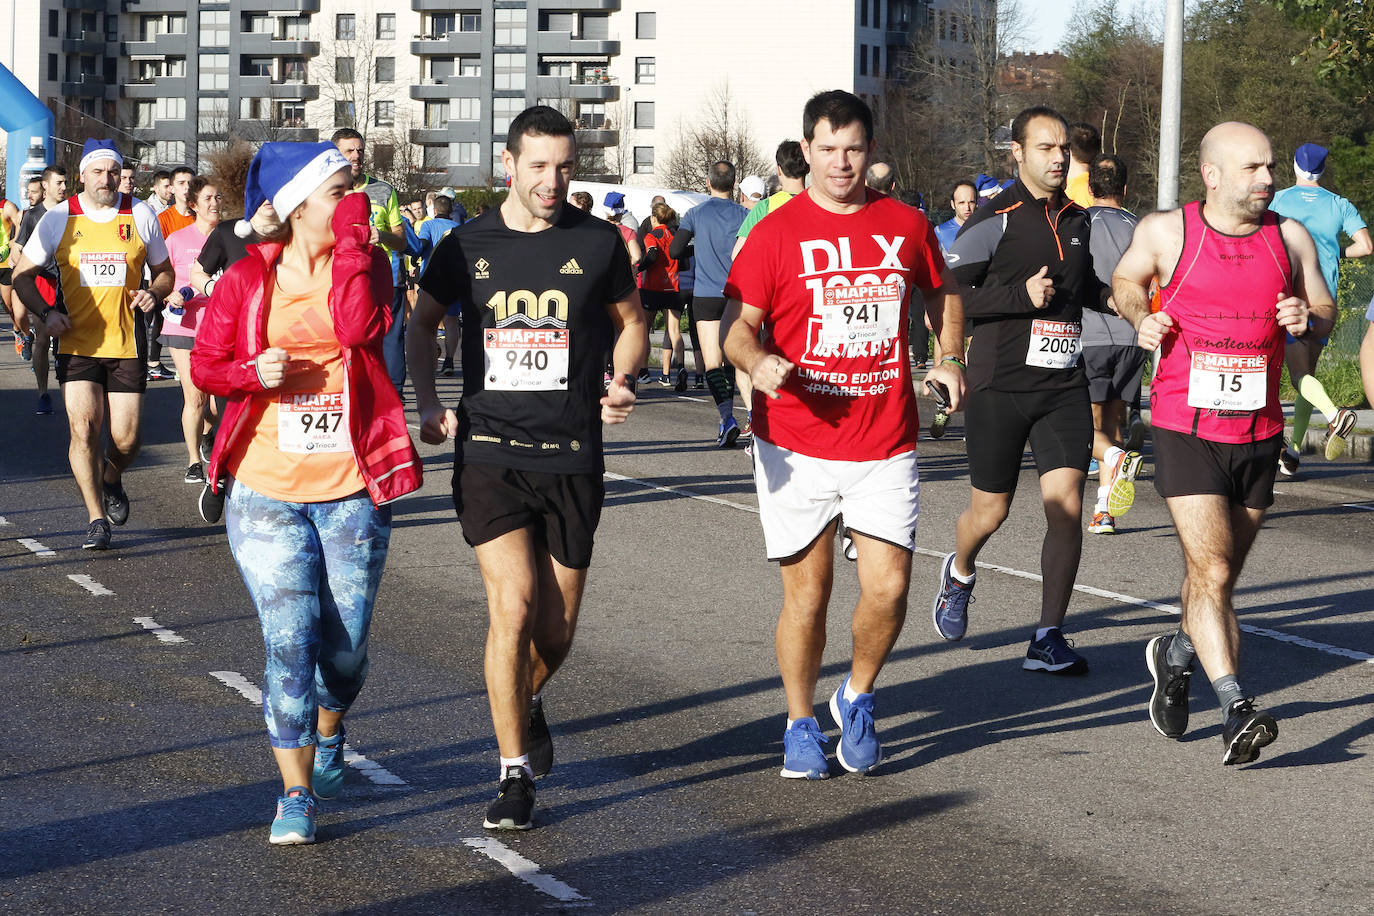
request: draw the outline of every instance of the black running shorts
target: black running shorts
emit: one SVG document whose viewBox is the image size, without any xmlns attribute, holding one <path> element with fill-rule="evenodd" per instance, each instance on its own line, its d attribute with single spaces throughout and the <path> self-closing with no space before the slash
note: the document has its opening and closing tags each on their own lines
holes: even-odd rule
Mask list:
<svg viewBox="0 0 1374 916">
<path fill-rule="evenodd" d="M 721 297 L 709 297 L 699 296 L 694 298 L 692 306 L 693 313 L 696 321 L 721 321 L 727 299 Z"/>
<path fill-rule="evenodd" d="M 99 385 L 108 393 L 144 393 L 147 383 L 147 368 L 142 358 L 121 359 L 78 356 L 69 354 L 58 354 L 56 362 L 56 375 L 59 383 L 78 382 L 93 382 Z"/>
<path fill-rule="evenodd" d="M 1164 498 L 1208 494 L 1225 496 L 1231 505 L 1241 505 L 1253 509 L 1266 509 L 1273 504 L 1273 492 L 1279 454 L 1283 447 L 1282 434 L 1258 442 L 1237 444 L 1214 442 L 1192 435 L 1155 427 L 1151 434 L 1154 451 L 1154 481 L 1157 492 Z"/>
<path fill-rule="evenodd" d="M 1026 445 L 1030 444 L 1038 473 L 1042 476 L 1050 471 L 1067 467 L 1086 472 L 1090 460 L 1094 431 L 1087 388 L 1078 387 L 1044 392 L 1011 392 L 983 389 L 969 393 L 965 410 L 965 430 L 971 485 L 977 489 L 992 493 L 1011 493 L 1015 491 Z"/>
<path fill-rule="evenodd" d="M 1095 346 L 1083 348 L 1082 355 L 1083 364 L 1089 383 L 1089 394 L 1091 402 L 1096 403 L 1118 400 L 1134 405 L 1140 396 L 1142 372 L 1149 355 L 1147 351 L 1135 346 Z"/>
<path fill-rule="evenodd" d="M 642 307 L 647 311 L 655 311 L 672 310 L 683 311 L 688 301 L 686 295 L 678 291 L 665 291 L 641 289 L 640 294 Z"/>
<path fill-rule="evenodd" d="M 12 286 L 12 268 L 8 267 L 0 267 L 0 286 Z"/>
<path fill-rule="evenodd" d="M 532 528 L 535 543 L 546 548 L 554 559 L 567 568 L 585 569 L 590 566 L 595 532 L 598 525 L 605 492 L 602 474 L 562 474 L 525 471 L 491 465 L 468 463 L 454 469 L 453 496 L 465 540 L 474 547 L 521 528 Z"/>
</svg>

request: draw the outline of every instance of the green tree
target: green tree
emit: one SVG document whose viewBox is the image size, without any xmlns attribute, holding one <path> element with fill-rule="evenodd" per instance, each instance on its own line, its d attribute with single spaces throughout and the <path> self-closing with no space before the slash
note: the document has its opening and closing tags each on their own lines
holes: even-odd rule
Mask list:
<svg viewBox="0 0 1374 916">
<path fill-rule="evenodd" d="M 1368 101 L 1374 81 L 1374 4 L 1366 0 L 1273 0 L 1276 6 L 1288 13 L 1294 21 L 1313 33 L 1303 55 L 1316 62 L 1318 71 L 1323 77 L 1337 81 L 1361 101 Z"/>
</svg>

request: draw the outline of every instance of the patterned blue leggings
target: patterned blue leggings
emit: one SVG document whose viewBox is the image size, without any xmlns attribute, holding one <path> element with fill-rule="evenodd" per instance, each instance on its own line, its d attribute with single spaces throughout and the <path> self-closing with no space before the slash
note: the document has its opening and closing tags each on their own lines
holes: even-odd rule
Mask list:
<svg viewBox="0 0 1374 916">
<path fill-rule="evenodd" d="M 272 499 L 234 481 L 227 501 L 225 517 L 231 550 L 259 616 L 266 648 L 266 666 L 263 685 L 264 714 L 272 747 L 295 748 L 313 745 L 318 707 L 346 711 L 359 694 L 368 669 L 367 644 L 373 606 L 387 555 L 391 526 L 391 509 L 375 507 L 365 492 L 339 500 L 317 503 L 291 503 Z"/>
</svg>

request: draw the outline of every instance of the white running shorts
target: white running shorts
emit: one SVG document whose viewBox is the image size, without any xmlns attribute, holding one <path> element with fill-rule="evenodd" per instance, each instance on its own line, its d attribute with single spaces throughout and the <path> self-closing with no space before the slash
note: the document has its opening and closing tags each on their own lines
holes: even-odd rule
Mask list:
<svg viewBox="0 0 1374 916">
<path fill-rule="evenodd" d="M 797 554 L 811 544 L 832 520 L 843 514 L 845 528 L 881 540 L 912 551 L 918 516 L 919 480 L 915 449 L 883 460 L 847 461 L 816 458 L 776 446 L 756 436 L 754 449 L 756 486 L 768 560 L 782 560 Z"/>
</svg>

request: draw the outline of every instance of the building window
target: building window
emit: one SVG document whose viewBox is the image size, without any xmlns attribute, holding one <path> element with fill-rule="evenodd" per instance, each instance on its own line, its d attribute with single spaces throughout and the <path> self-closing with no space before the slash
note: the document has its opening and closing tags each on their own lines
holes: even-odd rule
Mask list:
<svg viewBox="0 0 1374 916">
<path fill-rule="evenodd" d="M 609 39 L 609 26 L 610 20 L 608 14 L 583 13 L 582 17 L 580 34 L 573 36 L 585 40 L 596 40 L 603 41 Z"/>
<path fill-rule="evenodd" d="M 475 165 L 479 164 L 479 144 L 475 142 L 463 142 L 450 145 L 456 154 L 456 162 L 460 165 Z"/>
<path fill-rule="evenodd" d="M 502 135 L 506 133 L 512 120 L 525 108 L 525 100 L 520 97 L 511 98 L 507 97 L 497 97 L 492 100 L 493 116 L 493 124 L 492 128 L 493 134 Z"/>
<path fill-rule="evenodd" d="M 540 11 L 539 16 L 539 32 L 564 32 L 573 33 L 576 29 L 576 13 L 569 11 Z"/>
<path fill-rule="evenodd" d="M 868 73 L 868 46 L 860 44 L 858 57 L 859 69 L 859 74 L 865 77 Z"/>
<path fill-rule="evenodd" d="M 334 104 L 334 120 L 336 125 L 353 126 L 355 119 L 355 106 L 352 101 L 342 100 L 336 100 Z"/>
<path fill-rule="evenodd" d="M 57 9 L 50 9 L 48 12 L 48 35 L 51 37 L 57 37 L 59 33 L 59 13 Z"/>
<path fill-rule="evenodd" d="M 634 102 L 634 127 L 637 129 L 650 129 L 654 128 L 655 115 L 653 102 Z"/>
<path fill-rule="evenodd" d="M 880 57 L 880 47 L 876 45 L 872 47 L 872 73 L 875 78 L 881 76 Z"/>
<path fill-rule="evenodd" d="M 269 110 L 269 100 L 261 98 L 243 97 L 240 101 L 240 119 L 253 120 L 266 120 Z"/>
<path fill-rule="evenodd" d="M 526 46 L 526 33 L 527 13 L 524 8 L 516 9 L 499 9 L 494 10 L 495 20 L 495 35 L 494 42 L 495 46 Z"/>
<path fill-rule="evenodd" d="M 575 126 L 579 129 L 599 130 L 606 128 L 605 102 L 581 102 L 578 107 L 577 117 Z"/>
<path fill-rule="evenodd" d="M 186 19 L 185 15 L 169 14 L 166 20 L 166 32 L 169 34 L 186 34 Z"/>
<path fill-rule="evenodd" d="M 165 59 L 161 75 L 169 77 L 185 78 L 186 74 L 186 59 L 183 57 L 167 57 Z"/>
<path fill-rule="evenodd" d="M 378 13 L 376 21 L 376 37 L 380 40 L 394 40 L 396 36 L 396 17 L 394 13 Z"/>
<path fill-rule="evenodd" d="M 336 18 L 335 39 L 341 41 L 351 41 L 356 39 L 356 18 L 355 14 L 337 14 Z"/>
<path fill-rule="evenodd" d="M 185 141 L 177 141 L 161 140 L 156 142 L 155 157 L 157 162 L 165 164 L 185 163 Z"/>
<path fill-rule="evenodd" d="M 867 0 L 860 0 L 860 27 L 867 27 L 869 23 L 868 9 L 868 4 Z"/>
<path fill-rule="evenodd" d="M 47 79 L 50 81 L 56 81 L 58 78 L 58 59 L 56 54 L 47 54 Z"/>
<path fill-rule="evenodd" d="M 428 83 L 439 83 L 453 76 L 456 69 L 456 62 L 454 58 L 429 58 L 423 66 L 428 70 Z"/>
<path fill-rule="evenodd" d="M 375 68 L 375 82 L 380 83 L 391 83 L 395 81 L 396 75 L 395 57 L 380 57 L 376 59 Z"/>
<path fill-rule="evenodd" d="M 273 59 L 269 57 L 243 57 L 241 61 L 240 76 L 270 77 L 272 73 Z"/>
<path fill-rule="evenodd" d="M 656 81 L 656 57 L 636 57 L 636 84 L 654 84 Z"/>
<path fill-rule="evenodd" d="M 636 146 L 633 151 L 634 157 L 633 169 L 635 174 L 652 174 L 654 170 L 654 148 L 650 146 Z"/>
<path fill-rule="evenodd" d="M 503 182 L 507 175 L 502 155 L 505 146 L 504 142 L 499 141 L 492 144 L 492 166 L 491 171 L 493 178 Z"/>
<path fill-rule="evenodd" d="M 204 11 L 200 12 L 199 39 L 199 47 L 227 47 L 229 43 L 229 13 L 226 9 L 218 11 Z"/>
<path fill-rule="evenodd" d="M 440 39 L 457 30 L 457 14 L 450 13 L 444 14 L 433 14 L 429 18 L 429 29 L 425 37 L 432 39 Z"/>
<path fill-rule="evenodd" d="M 477 77 L 481 75 L 481 63 L 479 57 L 462 57 L 457 59 L 457 75 L 464 77 Z"/>
<path fill-rule="evenodd" d="M 494 79 L 493 88 L 497 90 L 524 90 L 526 86 L 526 78 L 525 73 L 526 57 L 525 53 L 495 53 L 493 57 L 494 71 Z"/>
<path fill-rule="evenodd" d="M 480 99 L 476 98 L 464 97 L 451 100 L 452 117 L 456 120 L 463 121 L 480 121 L 481 110 Z"/>
<path fill-rule="evenodd" d="M 305 103 L 301 101 L 289 101 L 285 102 L 277 102 L 274 119 L 278 125 L 288 128 L 305 128 Z"/>
<path fill-rule="evenodd" d="M 199 135 L 224 135 L 228 129 L 228 98 L 203 96 L 198 99 L 197 107 L 198 111 L 197 127 Z"/>
<path fill-rule="evenodd" d="M 134 124 L 135 128 L 145 129 L 154 127 L 155 113 L 155 102 L 151 100 L 140 100 L 135 102 L 135 120 Z"/>
<path fill-rule="evenodd" d="M 227 90 L 228 84 L 229 54 L 201 54 L 199 58 L 199 76 L 198 89 L 203 90 Z"/>
<path fill-rule="evenodd" d="M 263 14 L 244 14 L 242 29 L 245 33 L 266 34 L 271 34 L 273 31 L 273 18 Z"/>
<path fill-rule="evenodd" d="M 371 150 L 370 160 L 372 168 L 384 172 L 393 169 L 395 164 L 395 146 L 391 144 L 375 144 Z"/>
<path fill-rule="evenodd" d="M 424 111 L 424 126 L 429 129 L 440 129 L 448 126 L 449 119 L 450 103 L 443 101 L 426 101 Z M 466 100 L 453 100 L 457 102 Z"/>
<path fill-rule="evenodd" d="M 467 13 L 459 15 L 458 26 L 459 32 L 476 32 L 481 31 L 481 17 L 480 13 Z"/>
<path fill-rule="evenodd" d="M 145 16 L 140 19 L 139 39 L 142 41 L 152 41 L 164 31 L 165 20 L 160 16 Z"/>
<path fill-rule="evenodd" d="M 656 13 L 652 12 L 640 12 L 636 14 L 636 39 L 656 39 Z"/>
<path fill-rule="evenodd" d="M 350 57 L 337 57 L 335 60 L 335 82 L 341 84 L 351 84 L 355 82 L 354 58 Z"/>
<path fill-rule="evenodd" d="M 540 67 L 542 75 L 562 78 L 571 80 L 575 74 L 575 64 L 569 61 L 558 61 L 560 62 L 542 63 Z"/>
<path fill-rule="evenodd" d="M 307 83 L 307 59 L 303 57 L 286 57 L 281 59 L 282 82 L 289 83 Z"/>
<path fill-rule="evenodd" d="M 380 127 L 393 126 L 395 122 L 395 102 L 392 100 L 382 100 L 375 102 L 374 113 L 374 124 Z"/>
<path fill-rule="evenodd" d="M 421 147 L 422 153 L 422 168 L 427 171 L 443 171 L 449 166 L 449 145 L 426 145 Z"/>
<path fill-rule="evenodd" d="M 309 39 L 309 16 L 304 16 L 281 17 L 281 40 L 288 40 L 303 41 Z"/>
</svg>

